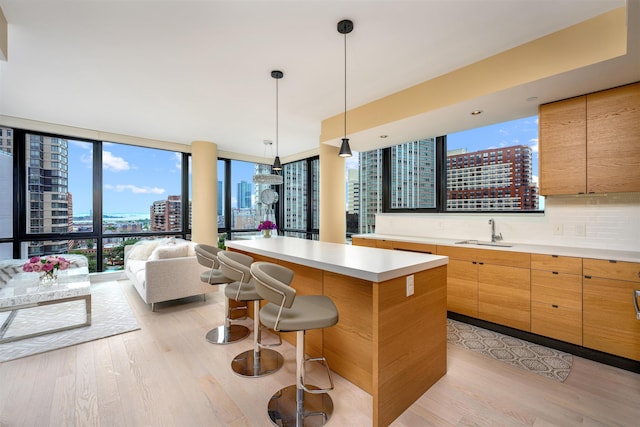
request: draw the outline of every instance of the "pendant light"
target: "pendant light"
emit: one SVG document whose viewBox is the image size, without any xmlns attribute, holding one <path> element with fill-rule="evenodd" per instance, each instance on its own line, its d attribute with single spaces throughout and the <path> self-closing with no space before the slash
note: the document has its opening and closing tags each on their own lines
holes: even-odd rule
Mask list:
<svg viewBox="0 0 640 427">
<path fill-rule="evenodd" d="M 279 157 L 278 144 L 278 80 L 284 77 L 282 71 L 275 70 L 271 72 L 272 79 L 273 77 L 276 81 L 276 156 L 274 162 L 272 166 L 272 170 L 277 171 L 282 171 L 282 165 Z"/>
<path fill-rule="evenodd" d="M 338 32 L 344 35 L 344 94 L 345 92 L 344 101 L 344 135 L 340 149 L 339 154 L 340 157 L 351 157 L 352 153 L 349 144 L 349 140 L 347 137 L 347 126 L 346 122 L 347 112 L 347 65 L 346 42 L 346 35 L 353 30 L 353 22 L 349 20 L 343 20 L 338 23 L 337 28 Z"/>
</svg>

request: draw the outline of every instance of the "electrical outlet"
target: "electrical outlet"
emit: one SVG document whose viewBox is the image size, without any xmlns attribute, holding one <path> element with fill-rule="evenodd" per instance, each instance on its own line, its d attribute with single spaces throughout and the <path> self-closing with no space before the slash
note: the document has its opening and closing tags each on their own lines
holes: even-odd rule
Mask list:
<svg viewBox="0 0 640 427">
<path fill-rule="evenodd" d="M 575 235 L 583 237 L 586 236 L 586 224 L 582 223 L 580 224 L 576 224 L 575 229 Z"/>
<path fill-rule="evenodd" d="M 563 225 L 561 224 L 554 224 L 553 227 L 553 234 L 558 236 L 563 235 Z"/>
<path fill-rule="evenodd" d="M 406 296 L 408 297 L 414 294 L 414 275 L 410 275 L 406 277 Z"/>
</svg>

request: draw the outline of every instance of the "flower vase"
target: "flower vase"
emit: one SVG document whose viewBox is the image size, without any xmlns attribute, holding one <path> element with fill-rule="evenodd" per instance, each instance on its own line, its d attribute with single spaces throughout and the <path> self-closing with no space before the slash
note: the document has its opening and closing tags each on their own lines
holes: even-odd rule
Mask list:
<svg viewBox="0 0 640 427">
<path fill-rule="evenodd" d="M 271 231 L 270 229 L 267 229 L 263 230 L 263 237 L 266 238 L 270 238 L 271 236 Z"/>
<path fill-rule="evenodd" d="M 43 274 L 40 278 L 40 284 L 43 286 L 51 286 L 56 284 L 57 282 L 57 275 L 52 272 L 48 272 Z"/>
</svg>

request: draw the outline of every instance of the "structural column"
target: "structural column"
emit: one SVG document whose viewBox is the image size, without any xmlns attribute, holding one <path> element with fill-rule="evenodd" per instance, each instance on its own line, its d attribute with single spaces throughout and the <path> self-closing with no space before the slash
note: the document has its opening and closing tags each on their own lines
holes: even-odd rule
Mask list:
<svg viewBox="0 0 640 427">
<path fill-rule="evenodd" d="M 217 144 L 206 141 L 195 141 L 191 143 L 192 163 L 192 241 L 199 243 L 217 246 L 218 234 L 217 205 Z"/>
<path fill-rule="evenodd" d="M 320 241 L 339 243 L 345 243 L 346 235 L 346 198 L 345 175 L 345 162 L 344 158 L 338 156 L 339 148 L 329 145 L 321 143 L 319 152 L 320 162 L 320 214 L 319 235 Z"/>
</svg>

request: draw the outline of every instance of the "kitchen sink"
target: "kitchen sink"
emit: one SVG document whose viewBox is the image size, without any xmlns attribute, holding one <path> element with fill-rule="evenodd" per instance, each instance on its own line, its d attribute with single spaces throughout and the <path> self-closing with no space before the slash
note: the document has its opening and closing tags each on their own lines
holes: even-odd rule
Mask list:
<svg viewBox="0 0 640 427">
<path fill-rule="evenodd" d="M 455 242 L 455 244 L 467 244 L 484 246 L 505 247 L 512 247 L 512 245 L 511 244 L 496 242 L 485 241 L 473 240 L 465 240 L 463 241 Z"/>
</svg>

